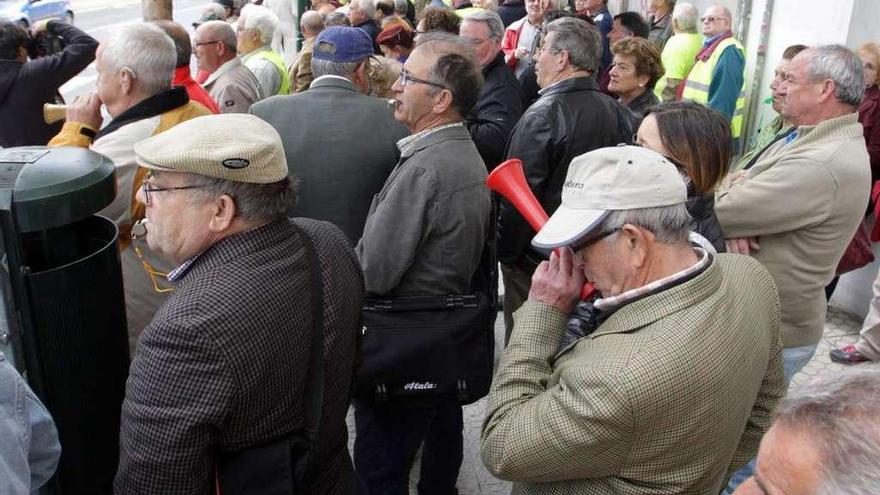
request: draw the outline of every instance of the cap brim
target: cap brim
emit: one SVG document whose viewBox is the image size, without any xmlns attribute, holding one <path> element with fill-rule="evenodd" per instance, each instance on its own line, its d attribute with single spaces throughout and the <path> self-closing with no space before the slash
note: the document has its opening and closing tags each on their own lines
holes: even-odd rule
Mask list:
<svg viewBox="0 0 880 495">
<path fill-rule="evenodd" d="M 533 239 L 531 244 L 537 249 L 551 249 L 563 246 L 567 246 L 584 237 L 593 230 L 597 228 L 609 213 L 607 210 L 580 209 L 572 209 L 562 205 L 556 211 Z"/>
</svg>

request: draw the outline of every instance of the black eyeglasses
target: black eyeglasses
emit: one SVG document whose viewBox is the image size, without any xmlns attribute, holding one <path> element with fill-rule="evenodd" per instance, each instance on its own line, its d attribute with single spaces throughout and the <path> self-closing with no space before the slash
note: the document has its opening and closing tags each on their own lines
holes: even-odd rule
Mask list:
<svg viewBox="0 0 880 495">
<path fill-rule="evenodd" d="M 192 189 L 201 188 L 205 186 L 199 185 L 194 185 L 174 187 L 159 187 L 151 186 L 147 180 L 144 180 L 141 187 L 144 195 L 145 201 L 145 206 L 152 206 L 150 194 L 157 192 L 174 191 Z"/>
<path fill-rule="evenodd" d="M 412 76 L 405 68 L 401 68 L 399 75 L 399 77 L 402 86 L 406 86 L 410 83 L 416 83 L 423 84 L 435 87 L 442 89 L 448 89 L 447 87 L 441 84 Z"/>
<path fill-rule="evenodd" d="M 706 16 L 700 17 L 700 21 L 704 23 L 713 23 L 720 20 L 727 20 L 726 17 Z"/>
<path fill-rule="evenodd" d="M 197 42 L 193 43 L 193 47 L 198 47 L 206 45 L 222 43 L 218 39 L 217 41 L 213 41 Z"/>
<path fill-rule="evenodd" d="M 600 232 L 599 234 L 592 236 L 585 240 L 575 245 L 570 246 L 574 252 L 581 251 L 589 247 L 611 235 L 620 231 L 624 228 L 622 226 Z"/>
</svg>

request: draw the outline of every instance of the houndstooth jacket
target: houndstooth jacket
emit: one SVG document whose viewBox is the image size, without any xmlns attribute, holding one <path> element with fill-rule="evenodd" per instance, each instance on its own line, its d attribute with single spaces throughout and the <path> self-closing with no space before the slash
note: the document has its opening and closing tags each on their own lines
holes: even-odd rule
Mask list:
<svg viewBox="0 0 880 495">
<path fill-rule="evenodd" d="M 210 494 L 214 487 L 214 454 L 219 450 L 236 450 L 260 444 L 300 428 L 312 322 L 309 277 L 300 232 L 307 231 L 313 241 L 320 260 L 324 290 L 324 399 L 318 450 L 314 465 L 321 469 L 307 493 L 346 494 L 354 478 L 347 448 L 346 416 L 364 288 L 362 275 L 354 253 L 344 234 L 330 223 L 299 219 L 279 221 L 221 240 L 199 256 L 182 277 L 175 292 L 144 331 L 130 372 L 122 414 L 119 466 L 114 486 L 115 494 Z"/>
<path fill-rule="evenodd" d="M 515 328 L 492 385 L 482 434 L 481 455 L 489 470 L 503 479 L 516 480 L 512 494 L 554 495 L 569 494 L 666 494 L 717 495 L 730 474 L 755 455 L 762 435 L 770 426 L 772 412 L 785 393 L 779 332 L 780 308 L 777 290 L 766 268 L 750 257 L 721 254 L 696 277 L 623 306 L 601 324 L 597 330 L 557 356 L 556 350 L 566 327 L 566 315 L 551 306 L 528 300 L 516 315 Z"/>
</svg>

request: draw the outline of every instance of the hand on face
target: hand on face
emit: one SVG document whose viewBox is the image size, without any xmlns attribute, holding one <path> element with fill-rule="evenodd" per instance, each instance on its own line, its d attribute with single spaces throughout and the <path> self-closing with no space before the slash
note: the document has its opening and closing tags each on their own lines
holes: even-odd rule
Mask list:
<svg viewBox="0 0 880 495">
<path fill-rule="evenodd" d="M 100 129 L 103 119 L 101 112 L 101 101 L 95 92 L 90 94 L 78 96 L 72 104 L 68 105 L 66 115 L 67 122 L 75 122 L 83 124 L 95 129 Z"/>
<path fill-rule="evenodd" d="M 541 263 L 533 276 L 528 299 L 542 302 L 555 307 L 567 315 L 571 313 L 580 296 L 581 290 L 585 281 L 582 258 L 578 253 L 574 253 L 569 247 L 561 247 L 552 253 L 549 260 Z"/>
</svg>

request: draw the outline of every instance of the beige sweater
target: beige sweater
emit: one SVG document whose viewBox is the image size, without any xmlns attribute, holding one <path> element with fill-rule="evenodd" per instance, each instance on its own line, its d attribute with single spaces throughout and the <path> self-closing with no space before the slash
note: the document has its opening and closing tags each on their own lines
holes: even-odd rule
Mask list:
<svg viewBox="0 0 880 495">
<path fill-rule="evenodd" d="M 815 126 L 800 126 L 798 138 L 789 144 L 782 140 L 766 151 L 743 179 L 722 185 L 716 193 L 715 211 L 726 238 L 759 237 L 760 249 L 752 254 L 769 270 L 779 289 L 782 306 L 781 333 L 784 347 L 793 347 L 817 343 L 821 337 L 826 313 L 826 302 L 823 289 L 832 279 L 837 265 L 865 212 L 868 201 L 871 174 L 862 127 L 855 113 L 825 121 Z"/>
</svg>

